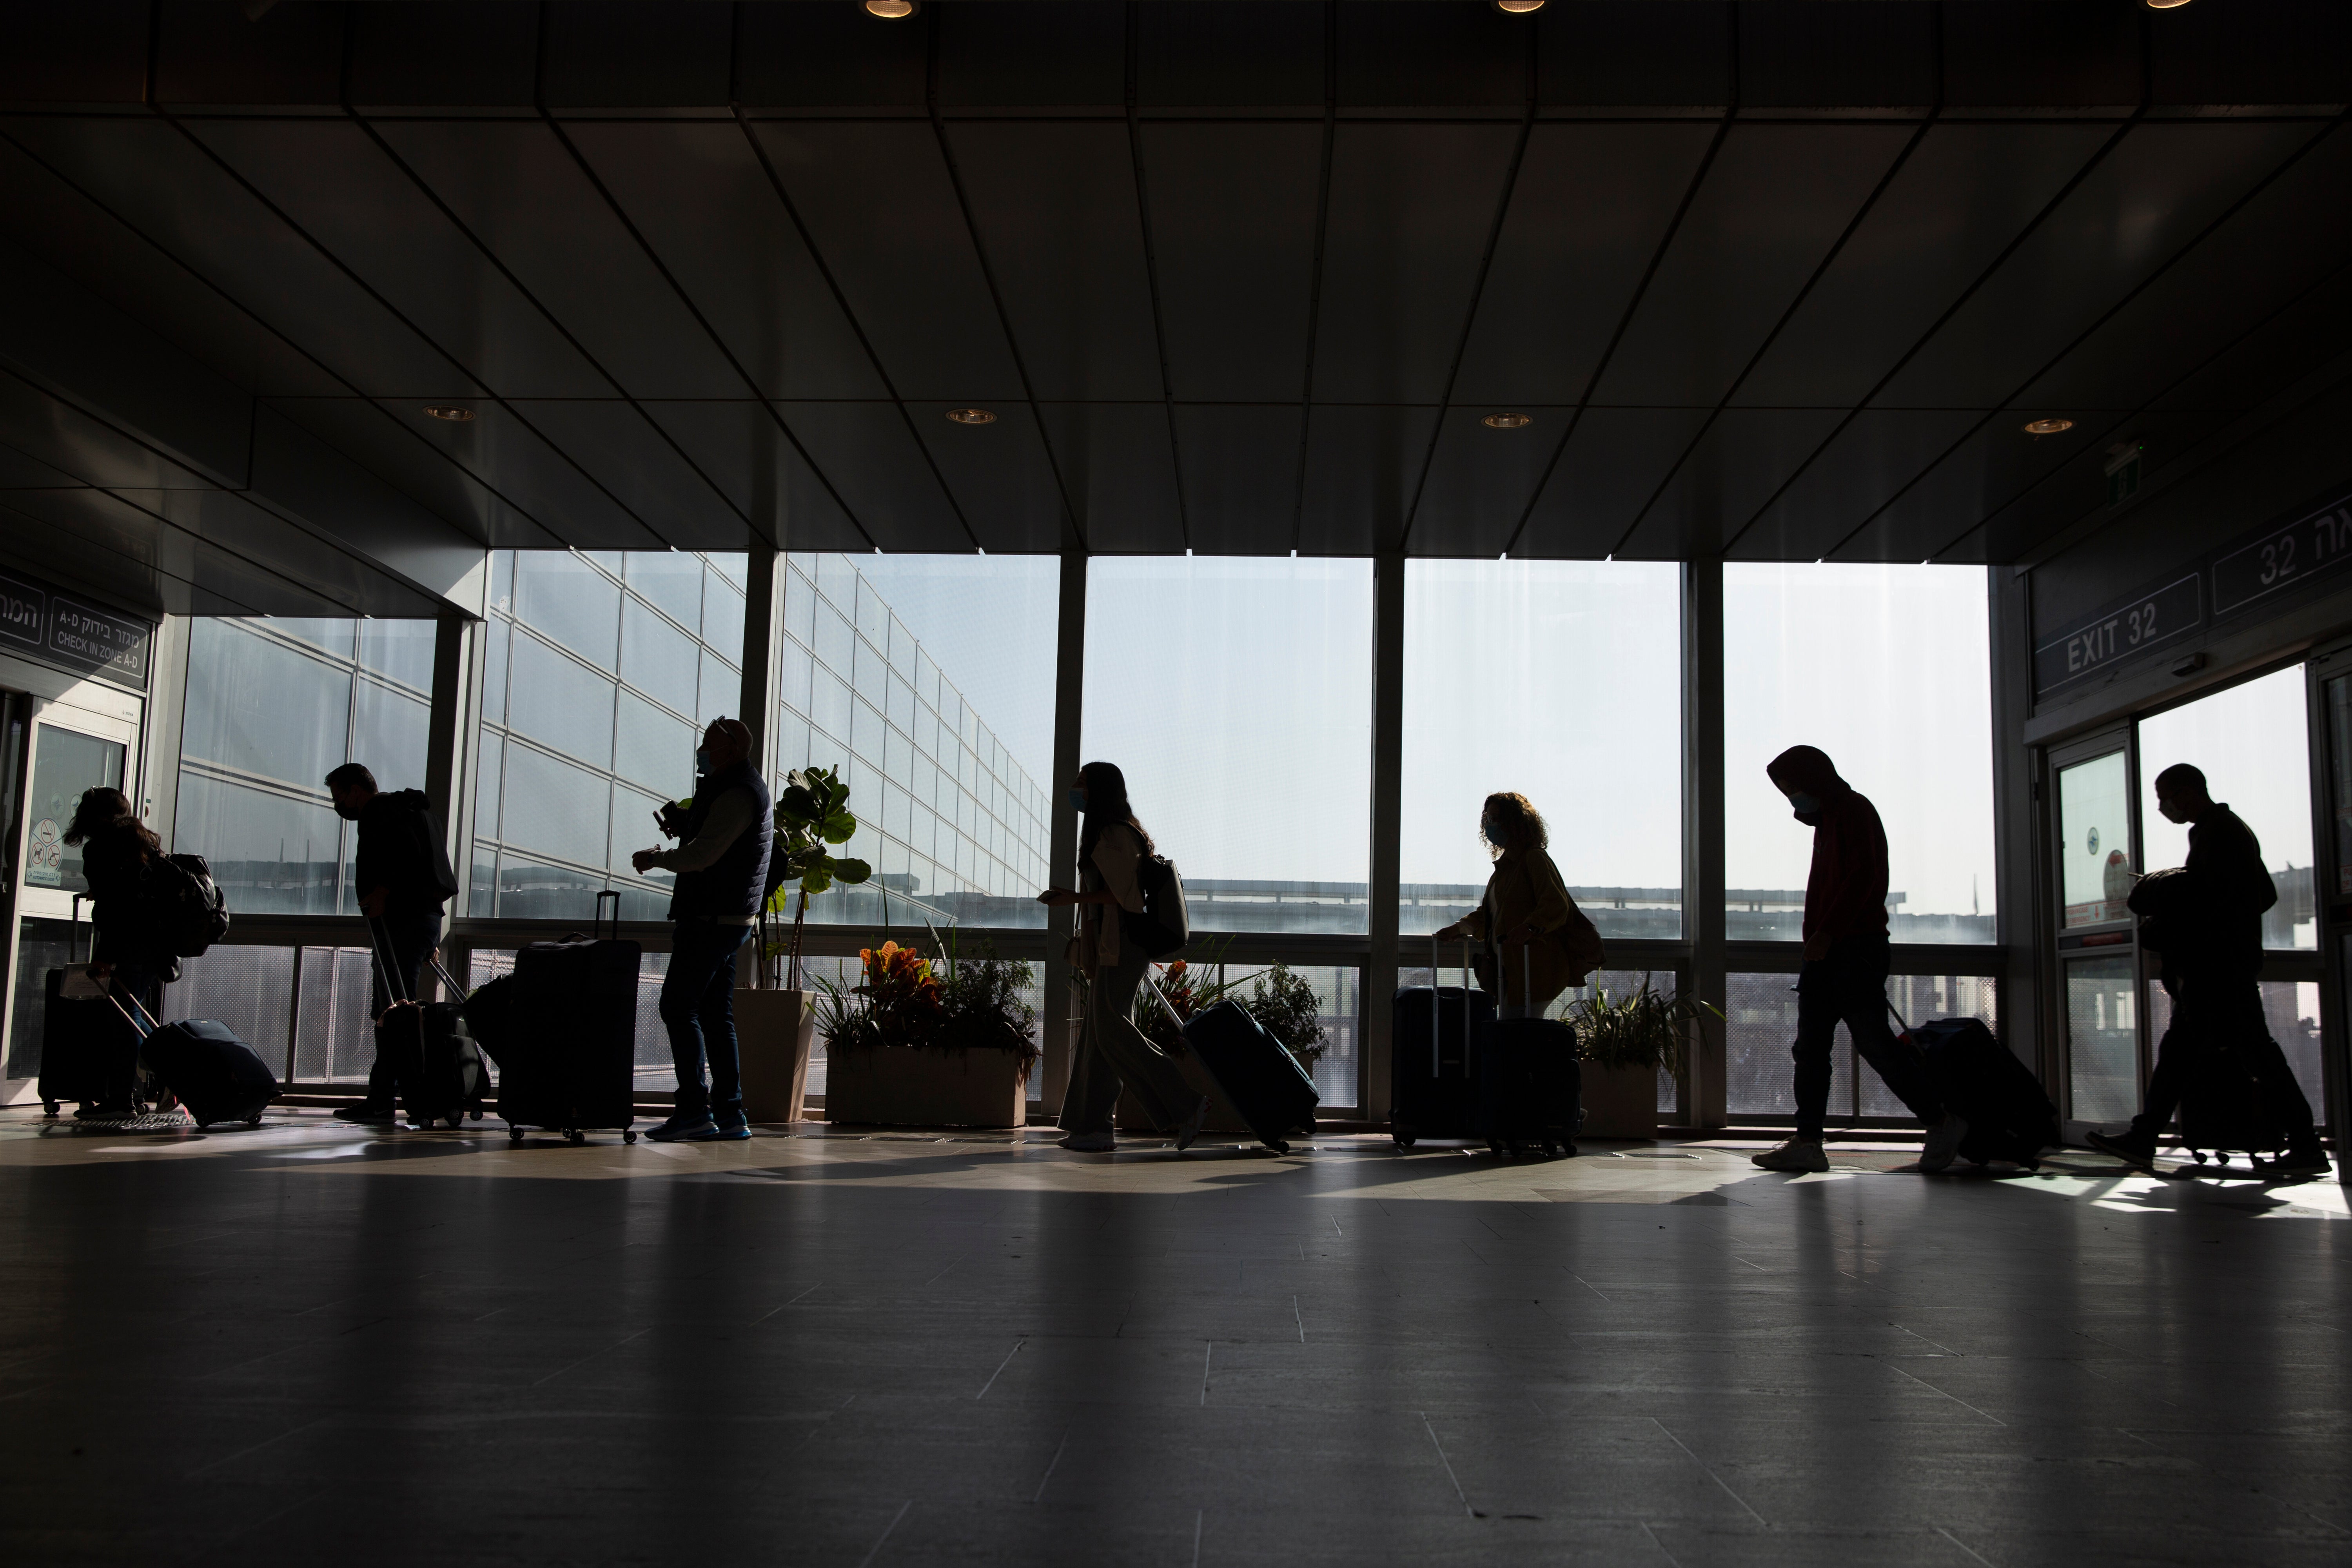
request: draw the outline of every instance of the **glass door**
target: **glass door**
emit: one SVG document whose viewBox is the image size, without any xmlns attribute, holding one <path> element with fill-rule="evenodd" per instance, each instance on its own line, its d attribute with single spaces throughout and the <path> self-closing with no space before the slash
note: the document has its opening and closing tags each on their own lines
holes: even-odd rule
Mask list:
<svg viewBox="0 0 2352 1568">
<path fill-rule="evenodd" d="M 2053 757 L 2057 784 L 2054 884 L 2059 903 L 2057 926 L 2065 1012 L 2067 1118 L 2095 1123 L 2126 1120 L 2137 1111 L 2144 1074 L 2136 937 L 2127 901 L 2138 868 L 2133 760 L 2126 732 L 2116 731 L 2068 748 Z"/>
</svg>

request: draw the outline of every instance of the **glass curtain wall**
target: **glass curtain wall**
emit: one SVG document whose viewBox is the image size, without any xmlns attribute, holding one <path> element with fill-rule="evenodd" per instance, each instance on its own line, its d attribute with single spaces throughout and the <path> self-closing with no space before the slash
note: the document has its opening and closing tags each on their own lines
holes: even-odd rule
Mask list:
<svg viewBox="0 0 2352 1568">
<path fill-rule="evenodd" d="M 346 760 L 367 765 L 383 791 L 424 786 L 436 626 L 430 620 L 385 620 L 198 617 L 192 626 L 173 849 L 205 856 L 233 910 L 245 913 L 323 914 L 356 912 L 349 863 L 354 848 L 347 826 L 334 816 L 323 778 Z"/>
<path fill-rule="evenodd" d="M 792 554 L 777 573 L 782 603 L 774 768 L 777 778 L 806 764 L 842 769 L 860 832 L 840 853 L 867 860 L 877 875 L 863 888 L 837 888 L 809 900 L 810 921 L 910 926 L 955 921 L 1003 928 L 1042 927 L 1051 815 L 1045 782 L 1052 755 L 1059 563 L 1055 557 Z"/>
<path fill-rule="evenodd" d="M 1490 859 L 1476 833 L 1485 795 L 1503 790 L 1526 795 L 1549 822 L 1551 854 L 1578 902 L 1605 937 L 1675 939 L 1682 934 L 1681 571 L 1677 563 L 1412 560 L 1406 563 L 1406 650 L 1402 781 L 1401 935 L 1423 935 L 1456 920 L 1482 898 Z"/>
<path fill-rule="evenodd" d="M 702 726 L 740 708 L 747 556 L 732 552 L 495 552 L 489 614 L 486 618 L 482 716 L 468 909 L 477 917 L 587 920 L 600 889 L 620 889 L 623 919 L 656 921 L 666 914 L 669 873 L 638 877 L 628 866 L 632 851 L 665 845 L 653 816 L 664 801 L 687 797 L 693 788 L 693 754 Z"/>
</svg>

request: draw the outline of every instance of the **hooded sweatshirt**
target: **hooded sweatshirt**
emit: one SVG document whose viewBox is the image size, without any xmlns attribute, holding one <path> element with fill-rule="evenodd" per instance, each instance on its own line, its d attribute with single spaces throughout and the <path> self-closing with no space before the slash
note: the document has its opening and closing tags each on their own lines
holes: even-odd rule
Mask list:
<svg viewBox="0 0 2352 1568">
<path fill-rule="evenodd" d="M 1807 942 L 1857 936 L 1885 936 L 1889 926 L 1885 902 L 1889 877 L 1886 842 L 1881 820 L 1873 805 L 1839 776 L 1825 752 L 1801 744 L 1785 751 L 1768 766 L 1768 777 L 1785 790 L 1810 794 L 1820 803 L 1803 914 L 1802 933 Z"/>
</svg>

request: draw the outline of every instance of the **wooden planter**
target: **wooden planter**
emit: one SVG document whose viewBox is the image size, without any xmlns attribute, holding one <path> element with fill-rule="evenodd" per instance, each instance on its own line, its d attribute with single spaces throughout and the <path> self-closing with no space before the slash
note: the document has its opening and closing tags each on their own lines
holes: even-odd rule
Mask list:
<svg viewBox="0 0 2352 1568">
<path fill-rule="evenodd" d="M 1658 1120 L 1656 1108 L 1658 1070 L 1653 1066 L 1603 1068 L 1588 1060 L 1581 1065 L 1582 1098 L 1585 1118 L 1580 1136 L 1596 1139 L 1651 1140 L 1657 1136 Z"/>
<path fill-rule="evenodd" d="M 738 989 L 733 998 L 746 1115 L 752 1123 L 792 1123 L 805 1120 L 807 1081 L 814 1038 L 814 994 L 808 991 Z"/>
<path fill-rule="evenodd" d="M 1026 1122 L 1027 1095 L 1017 1053 L 986 1047 L 959 1051 L 903 1047 L 881 1047 L 828 1053 L 825 1112 L 828 1122 L 935 1127 L 1018 1128 Z"/>
</svg>

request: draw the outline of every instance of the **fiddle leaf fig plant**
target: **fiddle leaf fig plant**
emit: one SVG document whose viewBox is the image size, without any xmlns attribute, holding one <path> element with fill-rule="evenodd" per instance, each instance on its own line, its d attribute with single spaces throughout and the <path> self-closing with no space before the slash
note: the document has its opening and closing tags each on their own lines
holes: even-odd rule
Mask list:
<svg viewBox="0 0 2352 1568">
<path fill-rule="evenodd" d="M 862 859 L 833 856 L 829 847 L 848 843 L 857 832 L 857 819 L 846 809 L 850 790 L 838 777 L 838 770 L 813 767 L 791 772 L 774 806 L 775 837 L 772 854 L 781 861 L 781 879 L 766 908 L 780 914 L 794 883 L 799 892 L 789 950 L 790 988 L 802 989 L 801 963 L 803 927 L 809 897 L 825 892 L 837 883 L 846 886 L 866 882 L 872 875 L 871 867 Z"/>
</svg>

